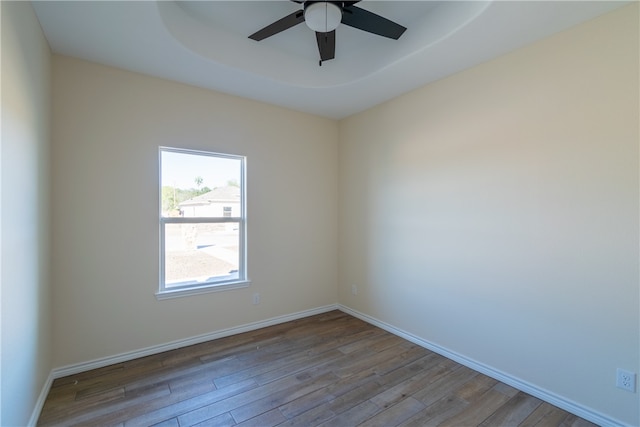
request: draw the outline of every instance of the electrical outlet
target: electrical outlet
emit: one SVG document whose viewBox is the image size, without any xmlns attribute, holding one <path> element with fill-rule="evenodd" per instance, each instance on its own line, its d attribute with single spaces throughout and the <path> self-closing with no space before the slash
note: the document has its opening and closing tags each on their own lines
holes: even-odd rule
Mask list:
<svg viewBox="0 0 640 427">
<path fill-rule="evenodd" d="M 635 393 L 636 389 L 636 375 L 635 373 L 618 368 L 616 372 L 616 387 Z"/>
<path fill-rule="evenodd" d="M 256 305 L 260 303 L 260 294 L 258 293 L 254 293 L 253 296 L 253 304 Z"/>
<path fill-rule="evenodd" d="M 357 287 L 356 285 L 352 285 L 351 290 L 353 295 L 357 295 L 358 292 Z"/>
</svg>

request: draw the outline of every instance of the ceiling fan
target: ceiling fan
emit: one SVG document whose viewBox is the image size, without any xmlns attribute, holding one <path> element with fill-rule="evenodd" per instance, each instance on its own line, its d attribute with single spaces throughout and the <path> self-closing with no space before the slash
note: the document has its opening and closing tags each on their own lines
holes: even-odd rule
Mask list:
<svg viewBox="0 0 640 427">
<path fill-rule="evenodd" d="M 303 5 L 303 9 L 292 13 L 252 34 L 248 38 L 259 41 L 288 29 L 304 21 L 310 29 L 316 32 L 316 37 L 320 58 L 319 65 L 321 66 L 323 61 L 334 59 L 335 55 L 335 43 L 336 39 L 335 32 L 340 23 L 368 32 L 396 40 L 406 31 L 405 27 L 376 14 L 354 5 L 360 1 L 332 1 L 290 0 Z"/>
</svg>

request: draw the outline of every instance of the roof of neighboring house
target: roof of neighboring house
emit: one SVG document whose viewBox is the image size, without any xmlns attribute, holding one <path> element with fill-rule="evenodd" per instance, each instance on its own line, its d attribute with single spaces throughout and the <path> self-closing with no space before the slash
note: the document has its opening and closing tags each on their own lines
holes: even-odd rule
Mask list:
<svg viewBox="0 0 640 427">
<path fill-rule="evenodd" d="M 179 206 L 207 205 L 216 202 L 240 202 L 240 188 L 236 186 L 226 186 L 224 187 L 218 187 L 211 191 L 193 198 L 186 200 L 179 204 Z"/>
</svg>

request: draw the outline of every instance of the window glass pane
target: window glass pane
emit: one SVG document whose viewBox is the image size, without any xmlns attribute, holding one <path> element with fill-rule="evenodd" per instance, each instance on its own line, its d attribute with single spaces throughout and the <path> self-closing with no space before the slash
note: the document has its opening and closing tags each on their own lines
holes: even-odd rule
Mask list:
<svg viewBox="0 0 640 427">
<path fill-rule="evenodd" d="M 245 257 L 246 225 L 244 204 L 245 196 L 245 160 L 243 156 L 164 147 L 160 147 L 160 224 L 161 238 L 160 263 L 161 267 L 159 294 L 179 295 L 183 290 L 187 296 L 192 291 L 220 286 L 219 290 L 248 284 Z"/>
<path fill-rule="evenodd" d="M 202 154 L 197 155 L 170 151 L 161 151 L 161 199 L 161 216 L 166 217 L 241 217 L 241 160 L 237 158 L 229 158 L 221 156 Z M 230 208 L 225 212 L 224 207 Z"/>
<path fill-rule="evenodd" d="M 169 288 L 178 286 L 195 285 L 216 281 L 239 280 L 240 242 L 239 223 L 235 222 L 225 223 L 165 224 L 165 287 Z"/>
</svg>

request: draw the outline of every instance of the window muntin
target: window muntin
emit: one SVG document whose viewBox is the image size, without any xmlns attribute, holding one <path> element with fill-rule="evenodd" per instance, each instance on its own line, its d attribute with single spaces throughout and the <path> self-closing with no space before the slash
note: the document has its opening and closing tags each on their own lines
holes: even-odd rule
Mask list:
<svg viewBox="0 0 640 427">
<path fill-rule="evenodd" d="M 243 156 L 161 147 L 160 152 L 160 270 L 160 287 L 158 295 L 191 293 L 195 290 L 210 291 L 236 287 L 248 284 L 246 273 L 245 160 Z"/>
</svg>

